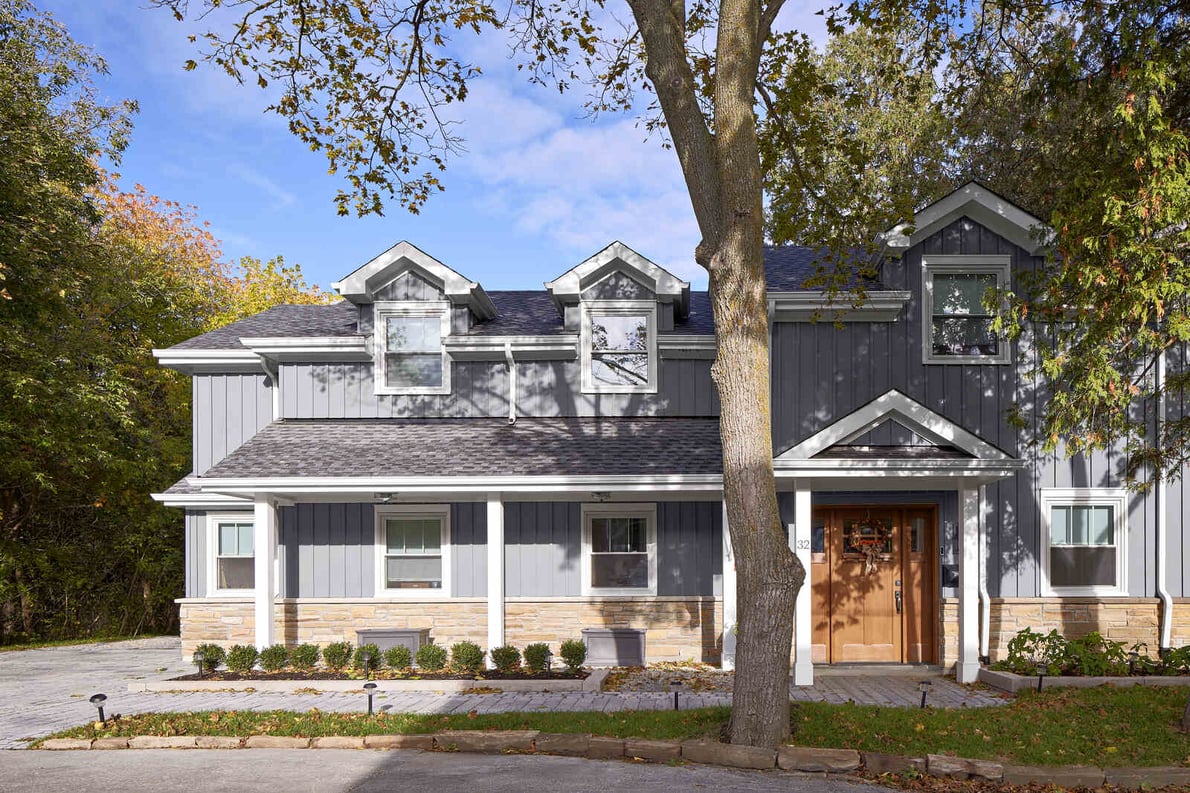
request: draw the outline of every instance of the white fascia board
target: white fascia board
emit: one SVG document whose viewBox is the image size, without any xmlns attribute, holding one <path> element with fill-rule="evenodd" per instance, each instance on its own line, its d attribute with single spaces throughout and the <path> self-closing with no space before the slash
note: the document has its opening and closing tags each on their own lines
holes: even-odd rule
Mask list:
<svg viewBox="0 0 1190 793">
<path fill-rule="evenodd" d="M 226 495 L 218 493 L 204 493 L 185 494 L 155 493 L 150 494 L 151 498 L 155 501 L 169 507 L 204 509 L 251 506 L 252 502 L 251 497 L 242 497 Z"/>
<path fill-rule="evenodd" d="M 265 492 L 276 494 L 334 493 L 367 493 L 393 491 L 398 493 L 533 492 L 583 492 L 607 490 L 623 491 L 719 491 L 722 486 L 722 477 L 717 474 L 686 475 L 676 474 L 645 476 L 621 475 L 602 476 L 436 477 L 287 477 L 265 478 L 208 478 L 198 483 L 204 492 L 243 495 Z"/>
<path fill-rule="evenodd" d="M 692 350 L 697 351 L 715 351 L 717 348 L 715 335 L 693 335 L 657 334 L 657 345 L 659 350 L 666 351 Z"/>
<path fill-rule="evenodd" d="M 642 283 L 650 288 L 659 298 L 679 301 L 679 311 L 684 314 L 688 309 L 690 285 L 621 242 L 615 241 L 594 255 L 557 278 L 545 283 L 546 290 L 550 292 L 557 304 L 579 301 L 582 291 L 605 276 L 604 270 L 611 264 L 618 260 L 641 276 Z"/>
<path fill-rule="evenodd" d="M 889 250 L 904 251 L 962 216 L 966 216 L 1022 248 L 1032 255 L 1041 255 L 1052 241 L 1053 231 L 1043 221 L 975 182 L 970 182 L 916 213 L 912 224 L 901 223 L 880 235 L 880 239 Z M 1040 239 L 1034 236 L 1034 230 L 1039 232 Z"/>
<path fill-rule="evenodd" d="M 193 373 L 207 371 L 222 371 L 247 368 L 254 370 L 259 368 L 260 357 L 250 349 L 188 349 L 167 348 L 151 350 L 160 365 L 187 373 Z"/>
<path fill-rule="evenodd" d="M 894 419 L 911 431 L 935 443 L 954 446 L 969 454 L 978 461 L 1020 462 L 946 418 L 913 400 L 895 389 L 891 390 L 826 427 L 780 455 L 775 462 L 806 460 L 837 444 L 844 444 L 875 428 L 888 419 Z M 815 460 L 816 465 L 828 462 Z"/>
<path fill-rule="evenodd" d="M 514 360 L 545 360 L 550 359 L 573 360 L 578 356 L 578 334 L 573 334 L 538 336 L 461 336 L 447 337 L 444 341 L 446 350 L 452 357 L 462 360 L 505 360 L 505 350 L 510 346 Z"/>
<path fill-rule="evenodd" d="M 481 319 L 489 319 L 496 316 L 495 306 L 479 284 L 460 274 L 407 241 L 401 241 L 354 271 L 341 281 L 332 283 L 332 287 L 343 297 L 356 303 L 372 302 L 375 289 L 389 282 L 404 270 L 415 269 L 437 284 L 453 303 L 464 303 Z"/>
<path fill-rule="evenodd" d="M 373 359 L 368 351 L 366 339 L 361 336 L 351 337 L 244 337 L 240 339 L 241 343 L 259 356 L 279 361 L 291 360 L 314 361 L 369 361 Z"/>
<path fill-rule="evenodd" d="M 879 458 L 875 459 L 844 459 L 774 460 L 774 471 L 795 476 L 871 477 L 910 477 L 929 476 L 962 477 L 985 475 L 994 475 L 996 479 L 1006 477 L 1027 468 L 1027 461 L 1019 460 L 922 459 Z"/>
<path fill-rule="evenodd" d="M 799 292 L 771 292 L 767 295 L 774 308 L 773 320 L 779 322 L 840 321 L 845 322 L 894 322 L 911 298 L 910 291 L 869 291 L 862 304 L 856 305 L 841 295 L 841 299 L 830 300 L 823 292 L 818 290 Z"/>
</svg>

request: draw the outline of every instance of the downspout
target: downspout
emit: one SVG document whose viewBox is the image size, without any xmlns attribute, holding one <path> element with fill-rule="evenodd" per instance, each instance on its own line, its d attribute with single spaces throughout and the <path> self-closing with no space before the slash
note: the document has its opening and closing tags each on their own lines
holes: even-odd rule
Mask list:
<svg viewBox="0 0 1190 793">
<path fill-rule="evenodd" d="M 508 367 L 509 389 L 509 410 L 508 423 L 510 426 L 515 424 L 517 420 L 517 412 L 516 408 L 517 394 L 517 382 L 516 365 L 513 355 L 511 343 L 505 343 L 505 359 Z"/>
<path fill-rule="evenodd" d="M 979 557 L 978 566 L 978 595 L 980 606 L 979 648 L 979 661 L 984 664 L 990 664 L 990 597 L 987 587 L 986 557 L 987 517 L 986 486 L 980 486 L 980 512 L 978 546 Z"/>
<path fill-rule="evenodd" d="M 1163 655 L 1171 646 L 1171 638 L 1173 611 L 1173 600 L 1167 588 L 1166 553 L 1167 547 L 1168 521 L 1166 511 L 1166 482 L 1162 475 L 1155 484 L 1156 534 L 1156 583 L 1157 593 L 1162 605 L 1160 616 L 1159 653 Z M 1163 432 L 1166 419 L 1166 405 L 1164 389 L 1166 378 L 1166 354 L 1163 348 L 1157 358 L 1155 391 L 1157 398 L 1157 419 L 1156 438 L 1158 443 L 1163 443 Z"/>
<path fill-rule="evenodd" d="M 279 419 L 281 415 L 281 406 L 279 376 L 279 364 L 268 361 L 265 357 L 260 356 L 259 361 L 262 369 L 266 375 L 266 383 L 271 385 L 271 396 L 272 418 L 274 421 Z"/>
</svg>

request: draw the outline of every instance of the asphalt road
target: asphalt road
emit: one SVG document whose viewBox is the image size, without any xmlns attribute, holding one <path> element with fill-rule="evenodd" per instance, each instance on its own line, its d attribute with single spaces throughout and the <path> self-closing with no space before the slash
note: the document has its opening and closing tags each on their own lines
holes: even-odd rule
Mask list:
<svg viewBox="0 0 1190 793">
<path fill-rule="evenodd" d="M 852 793 L 887 790 L 878 786 L 846 780 L 780 772 L 737 771 L 698 765 L 671 766 L 544 756 L 451 754 L 415 751 L 301 750 L 257 750 L 0 751 L 0 793 L 90 790 L 151 791 L 158 793 L 250 793 L 282 790 L 286 793 L 373 793 L 416 790 L 479 793 L 524 793 L 530 791 L 605 793 L 614 790 L 636 793 L 680 793 L 684 791 L 745 791 L 757 793 Z"/>
</svg>

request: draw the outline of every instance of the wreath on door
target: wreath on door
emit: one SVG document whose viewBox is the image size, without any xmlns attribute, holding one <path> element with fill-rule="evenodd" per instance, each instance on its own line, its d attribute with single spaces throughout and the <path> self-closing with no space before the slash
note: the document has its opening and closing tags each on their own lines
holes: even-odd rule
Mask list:
<svg viewBox="0 0 1190 793">
<path fill-rule="evenodd" d="M 884 524 L 877 520 L 873 520 L 870 516 L 864 520 L 853 525 L 851 544 L 862 556 L 864 560 L 864 574 L 871 575 L 876 571 L 879 558 L 884 551 L 890 536 L 889 530 Z"/>
</svg>

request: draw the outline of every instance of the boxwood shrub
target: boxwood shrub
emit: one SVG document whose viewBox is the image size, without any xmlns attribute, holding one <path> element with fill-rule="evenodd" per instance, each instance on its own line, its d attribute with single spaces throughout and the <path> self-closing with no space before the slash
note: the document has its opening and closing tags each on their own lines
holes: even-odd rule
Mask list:
<svg viewBox="0 0 1190 793">
<path fill-rule="evenodd" d="M 353 647 L 351 643 L 346 641 L 328 644 L 322 650 L 323 659 L 329 671 L 342 671 L 347 665 L 352 657 Z"/>
<path fill-rule="evenodd" d="M 412 654 L 409 647 L 402 645 L 396 645 L 387 649 L 384 653 L 384 662 L 390 669 L 401 670 L 410 668 L 412 664 Z"/>
<path fill-rule="evenodd" d="M 353 667 L 357 670 L 363 671 L 365 667 L 364 659 L 366 654 L 370 659 L 369 668 L 373 671 L 381 667 L 383 663 L 383 657 L 379 648 L 375 643 L 366 643 L 356 648 L 353 658 Z"/>
<path fill-rule="evenodd" d="M 434 644 L 427 644 L 420 647 L 415 656 L 418 667 L 426 671 L 440 671 L 445 667 L 447 659 L 447 652 L 445 648 Z"/>
<path fill-rule="evenodd" d="M 523 652 L 524 665 L 532 672 L 537 673 L 545 671 L 548 663 L 549 646 L 545 643 L 533 643 L 526 646 Z"/>
<path fill-rule="evenodd" d="M 277 644 L 266 648 L 260 652 L 259 659 L 260 665 L 263 670 L 267 672 L 274 672 L 279 671 L 286 667 L 289 660 L 289 648 L 282 644 Z"/>
<path fill-rule="evenodd" d="M 312 669 L 317 665 L 320 657 L 320 650 L 317 644 L 304 643 L 298 645 L 291 650 L 289 654 L 289 663 L 294 669 L 305 671 Z"/>
<path fill-rule="evenodd" d="M 211 643 L 198 644 L 195 648 L 194 653 L 202 655 L 201 671 L 204 673 L 210 673 L 214 671 L 224 662 L 226 655 L 225 651 L 221 646 Z"/>
<path fill-rule="evenodd" d="M 503 673 L 509 673 L 514 671 L 520 667 L 521 659 L 521 652 L 514 646 L 507 645 L 499 647 L 492 648 L 491 653 L 492 661 L 497 670 Z"/>
<path fill-rule="evenodd" d="M 234 645 L 227 651 L 226 664 L 229 671 L 242 674 L 252 671 L 257 661 L 259 654 L 256 648 L 251 645 Z"/>
<path fill-rule="evenodd" d="M 567 640 L 561 643 L 560 654 L 563 660 L 572 671 L 576 671 L 582 666 L 585 661 L 587 649 L 583 641 L 579 640 Z"/>
<path fill-rule="evenodd" d="M 484 652 L 476 643 L 468 641 L 461 641 L 453 645 L 451 649 L 451 665 L 457 672 L 465 674 L 476 674 L 484 667 Z"/>
</svg>

